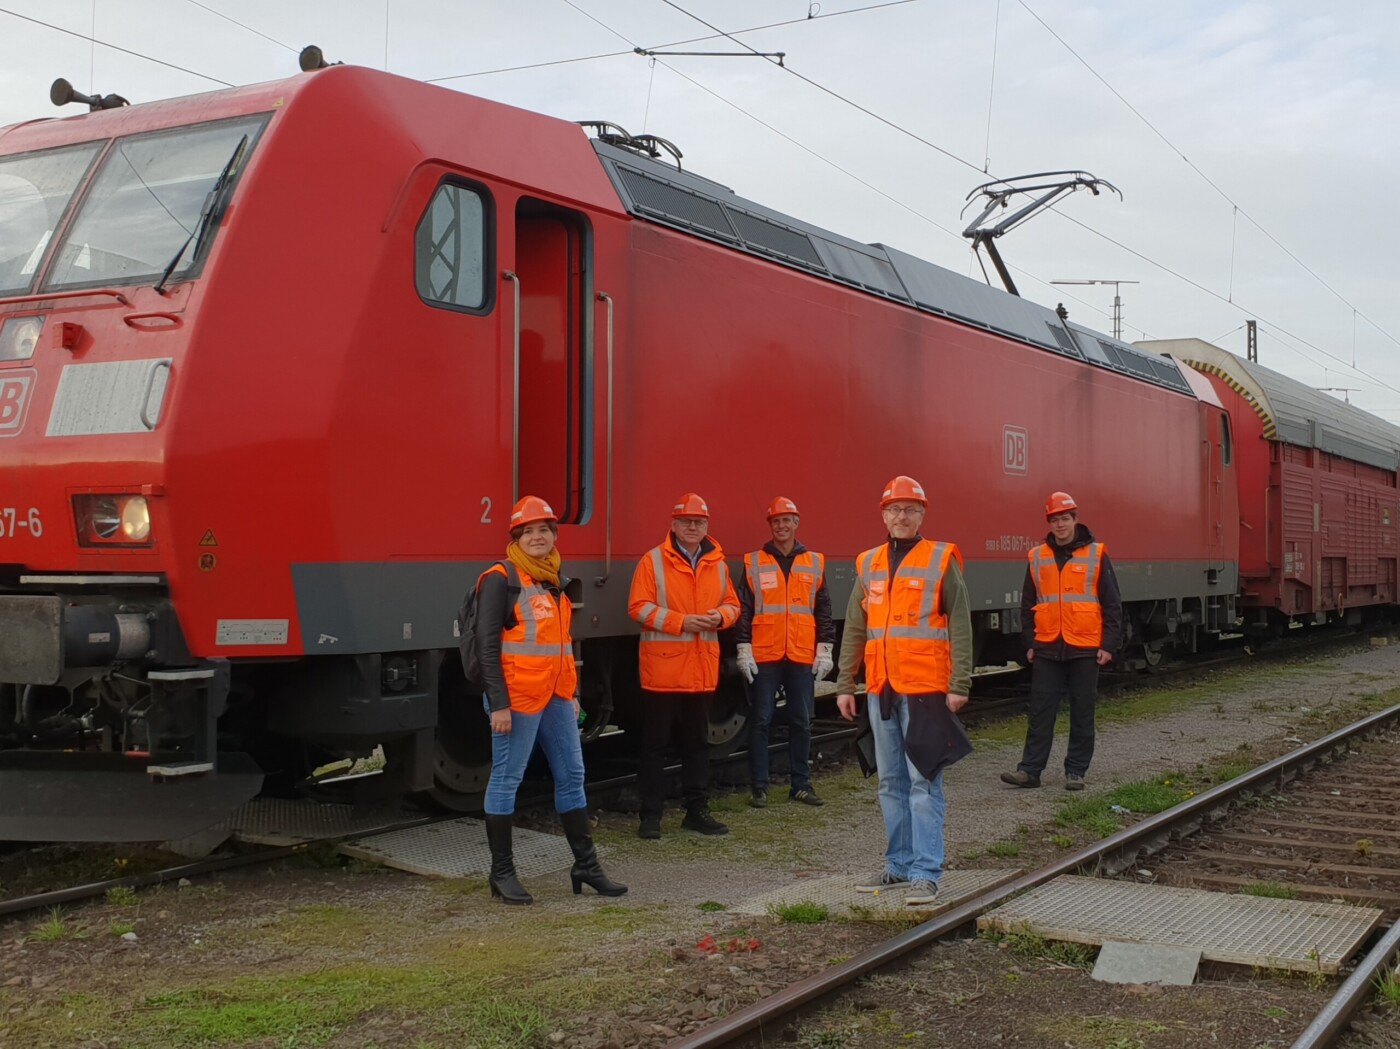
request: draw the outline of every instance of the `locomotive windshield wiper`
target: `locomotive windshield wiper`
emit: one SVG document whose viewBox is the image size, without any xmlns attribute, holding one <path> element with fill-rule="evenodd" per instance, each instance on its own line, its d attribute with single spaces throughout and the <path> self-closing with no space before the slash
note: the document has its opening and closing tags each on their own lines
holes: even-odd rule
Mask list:
<svg viewBox="0 0 1400 1049">
<path fill-rule="evenodd" d="M 231 183 L 231 175 L 240 162 L 249 143 L 249 136 L 245 134 L 239 141 L 209 192 L 195 227 L 162 272 L 161 278 L 154 286 L 154 290 L 163 295 L 165 285 L 176 267 L 193 244 L 196 257 L 215 216 L 220 212 L 227 189 Z"/>
</svg>

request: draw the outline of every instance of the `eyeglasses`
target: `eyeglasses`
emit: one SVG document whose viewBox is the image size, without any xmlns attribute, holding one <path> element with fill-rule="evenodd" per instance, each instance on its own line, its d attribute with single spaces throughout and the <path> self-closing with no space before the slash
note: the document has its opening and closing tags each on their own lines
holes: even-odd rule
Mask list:
<svg viewBox="0 0 1400 1049">
<path fill-rule="evenodd" d="M 917 517 L 922 516 L 925 512 L 925 508 L 918 506 L 889 506 L 884 508 L 884 512 L 893 517 L 903 516 L 908 517 Z"/>
<path fill-rule="evenodd" d="M 683 528 L 705 528 L 708 524 L 708 520 L 704 518 L 677 518 L 676 523 Z"/>
</svg>

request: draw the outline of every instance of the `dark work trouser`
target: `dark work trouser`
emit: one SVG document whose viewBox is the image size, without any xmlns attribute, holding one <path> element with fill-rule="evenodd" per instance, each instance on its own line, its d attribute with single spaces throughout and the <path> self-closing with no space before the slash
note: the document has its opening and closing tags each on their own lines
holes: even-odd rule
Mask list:
<svg viewBox="0 0 1400 1049">
<path fill-rule="evenodd" d="M 1068 697 L 1070 706 L 1070 732 L 1064 766 L 1067 774 L 1086 775 L 1093 755 L 1095 731 L 1095 707 L 1098 665 L 1092 656 L 1057 661 L 1038 654 L 1032 662 L 1032 682 L 1027 735 L 1020 769 L 1037 777 L 1047 765 L 1052 747 L 1055 723 L 1062 699 Z"/>
<path fill-rule="evenodd" d="M 643 690 L 643 727 L 638 779 L 642 816 L 660 817 L 663 809 L 664 791 L 663 771 L 668 747 L 679 722 L 683 799 L 686 810 L 707 803 L 709 783 L 709 715 L 714 693 L 655 692 Z"/>
<path fill-rule="evenodd" d="M 810 787 L 811 722 L 814 702 L 814 680 L 811 664 L 802 664 L 782 659 L 774 662 L 759 663 L 757 676 L 750 686 L 749 738 L 751 783 L 754 788 L 767 788 L 769 783 L 768 747 L 778 688 L 782 687 L 785 693 L 789 728 L 789 751 L 791 788 L 796 790 Z"/>
</svg>

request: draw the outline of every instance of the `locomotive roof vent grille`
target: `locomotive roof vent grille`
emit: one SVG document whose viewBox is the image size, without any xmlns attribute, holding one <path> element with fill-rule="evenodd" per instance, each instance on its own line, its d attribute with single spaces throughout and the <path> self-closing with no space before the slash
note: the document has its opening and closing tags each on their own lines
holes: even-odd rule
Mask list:
<svg viewBox="0 0 1400 1049">
<path fill-rule="evenodd" d="M 1167 359 L 1150 359 L 1150 364 L 1161 382 L 1173 388 L 1189 393 L 1190 387 L 1175 364 Z"/>
<path fill-rule="evenodd" d="M 723 207 L 719 203 L 688 190 L 619 164 L 617 168 L 637 208 L 667 221 L 710 234 L 732 243 L 740 240 Z"/>
<path fill-rule="evenodd" d="M 1069 334 L 1062 326 L 1046 321 L 1046 326 L 1051 333 L 1061 351 L 1071 356 L 1078 358 L 1082 356 L 1077 346 L 1071 339 Z"/>
<path fill-rule="evenodd" d="M 777 254 L 818 269 L 824 272 L 826 268 L 808 237 L 804 234 L 763 218 L 732 208 L 727 208 L 728 213 L 747 246 L 753 249 Z"/>
</svg>

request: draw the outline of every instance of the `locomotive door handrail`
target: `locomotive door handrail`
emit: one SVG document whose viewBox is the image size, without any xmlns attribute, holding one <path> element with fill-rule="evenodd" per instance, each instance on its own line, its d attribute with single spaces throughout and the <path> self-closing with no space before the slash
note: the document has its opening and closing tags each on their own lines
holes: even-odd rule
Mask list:
<svg viewBox="0 0 1400 1049">
<path fill-rule="evenodd" d="M 595 586 L 603 586 L 610 576 L 612 561 L 613 510 L 614 396 L 614 324 L 615 302 L 607 292 L 596 292 L 597 299 L 607 306 L 606 350 L 607 380 L 605 461 L 606 472 L 605 519 L 605 562 L 603 574 L 594 580 Z"/>
<path fill-rule="evenodd" d="M 519 500 L 519 472 L 520 458 L 519 443 L 521 387 L 520 382 L 521 344 L 521 286 L 519 276 L 513 271 L 507 270 L 502 273 L 502 278 L 513 283 L 514 293 L 513 348 L 512 352 L 513 368 L 512 449 L 512 484 L 511 507 Z"/>
</svg>

